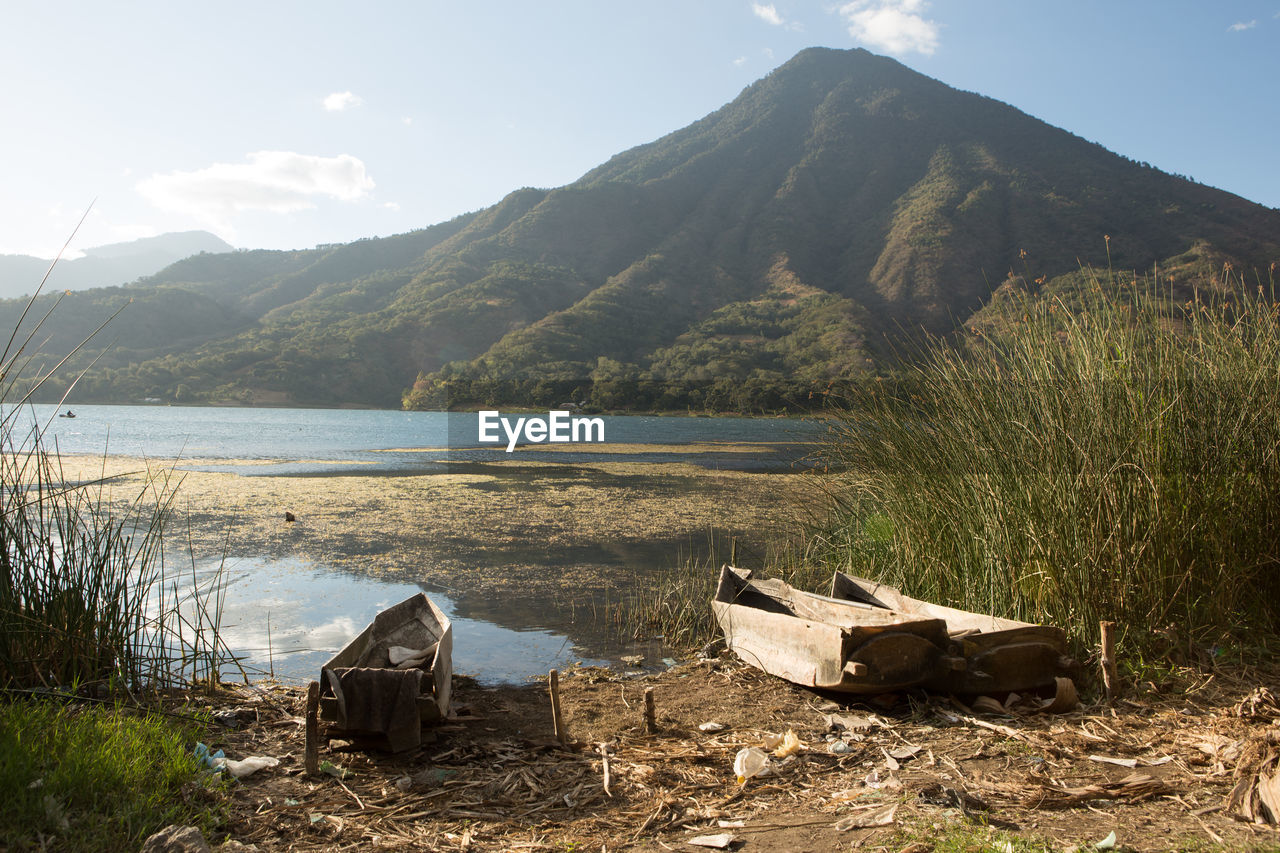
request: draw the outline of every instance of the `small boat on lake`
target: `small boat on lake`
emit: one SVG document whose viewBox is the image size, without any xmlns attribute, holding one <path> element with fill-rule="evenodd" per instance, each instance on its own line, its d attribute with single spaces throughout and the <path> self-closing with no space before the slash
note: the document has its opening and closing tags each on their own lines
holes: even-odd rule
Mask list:
<svg viewBox="0 0 1280 853">
<path fill-rule="evenodd" d="M 923 681 L 921 686 L 938 691 L 966 694 L 1004 693 L 1053 686 L 1057 677 L 1072 677 L 1079 666 L 1068 656 L 1065 632 L 1059 628 L 981 614 L 910 598 L 894 588 L 837 571 L 832 580 L 831 597 L 838 600 L 871 605 L 884 611 L 914 618 L 933 618 L 945 620 L 949 639 L 944 647 L 949 659 L 963 659 L 964 667 L 941 669 Z"/>
<path fill-rule="evenodd" d="M 66 418 L 73 418 L 77 417 L 75 413 L 69 409 L 64 413 L 60 413 L 57 417 Z"/>
<path fill-rule="evenodd" d="M 946 620 L 937 617 L 900 613 L 869 603 L 803 592 L 778 579 L 754 579 L 750 571 L 723 566 L 711 607 L 731 649 L 745 661 L 765 671 L 801 685 L 844 693 L 874 694 L 915 687 L 965 662 L 946 653 L 949 642 Z"/>
<path fill-rule="evenodd" d="M 319 703 L 320 716 L 335 723 L 329 735 L 362 739 L 380 739 L 395 753 L 421 745 L 421 725 L 442 721 L 449 713 L 452 670 L 452 625 L 445 613 L 424 594 L 419 593 L 378 614 L 368 626 L 321 668 Z"/>
</svg>

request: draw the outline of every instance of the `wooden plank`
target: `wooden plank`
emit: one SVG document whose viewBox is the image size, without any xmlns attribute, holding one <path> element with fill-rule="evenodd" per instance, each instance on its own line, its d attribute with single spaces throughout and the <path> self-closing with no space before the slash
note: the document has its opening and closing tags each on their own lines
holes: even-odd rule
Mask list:
<svg viewBox="0 0 1280 853">
<path fill-rule="evenodd" d="M 318 682 L 311 681 L 308 686 L 305 715 L 305 741 L 304 764 L 305 773 L 309 776 L 316 776 L 319 772 L 318 750 L 319 746 L 318 718 L 320 686 Z"/>
</svg>

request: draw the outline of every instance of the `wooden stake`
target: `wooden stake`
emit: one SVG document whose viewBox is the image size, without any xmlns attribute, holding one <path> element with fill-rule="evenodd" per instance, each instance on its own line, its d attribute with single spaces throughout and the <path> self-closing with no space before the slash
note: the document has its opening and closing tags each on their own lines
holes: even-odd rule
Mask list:
<svg viewBox="0 0 1280 853">
<path fill-rule="evenodd" d="M 736 567 L 738 566 L 738 542 L 735 536 L 731 540 L 731 546 L 730 565 Z"/>
<path fill-rule="evenodd" d="M 602 758 L 602 772 L 603 780 L 602 784 L 604 793 L 612 799 L 612 794 L 610 790 L 611 775 L 608 758 L 608 750 L 606 742 L 598 744 L 598 751 Z"/>
<path fill-rule="evenodd" d="M 1101 635 L 1101 665 L 1107 702 L 1112 703 L 1118 690 L 1119 682 L 1118 673 L 1114 653 L 1114 631 L 1116 624 L 1110 621 L 1101 621 L 1100 625 Z"/>
<path fill-rule="evenodd" d="M 309 776 L 314 776 L 319 774 L 318 743 L 319 739 L 318 726 L 318 713 L 320 685 L 315 681 L 311 681 L 308 686 L 305 717 L 305 746 L 304 765 L 305 773 Z"/>
<path fill-rule="evenodd" d="M 549 691 L 552 708 L 552 719 L 555 736 L 561 744 L 565 744 L 568 738 L 564 729 L 560 699 L 559 680 L 558 670 L 552 669 L 549 674 Z"/>
<path fill-rule="evenodd" d="M 654 698 L 652 687 L 646 687 L 644 694 L 644 716 L 646 732 L 649 734 L 655 734 L 657 730 L 656 722 Z"/>
</svg>

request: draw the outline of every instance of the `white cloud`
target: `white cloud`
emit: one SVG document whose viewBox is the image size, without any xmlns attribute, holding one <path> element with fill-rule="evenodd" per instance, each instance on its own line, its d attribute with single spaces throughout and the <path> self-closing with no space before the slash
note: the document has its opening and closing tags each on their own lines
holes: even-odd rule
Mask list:
<svg viewBox="0 0 1280 853">
<path fill-rule="evenodd" d="M 401 120 L 405 126 L 412 126 L 414 119 L 410 116 L 404 116 Z"/>
<path fill-rule="evenodd" d="M 344 111 L 351 108 L 360 106 L 364 103 L 361 98 L 350 91 L 332 93 L 325 97 L 323 101 L 324 109 L 328 111 Z"/>
<path fill-rule="evenodd" d="M 381 206 L 385 209 L 396 212 L 400 211 L 401 207 L 399 203 L 392 201 L 384 202 Z"/>
<path fill-rule="evenodd" d="M 1256 27 L 1258 23 L 1256 19 L 1245 22 L 1238 22 L 1232 25 L 1227 30 L 1236 32 L 1248 30 Z"/>
<path fill-rule="evenodd" d="M 757 17 L 774 26 L 781 26 L 784 22 L 773 4 L 764 4 L 753 2 L 751 5 L 752 11 Z"/>
<path fill-rule="evenodd" d="M 744 56 L 741 56 L 733 60 L 732 64 L 736 67 L 740 67 L 744 66 L 748 59 Z"/>
<path fill-rule="evenodd" d="M 919 53 L 932 55 L 938 46 L 938 27 L 936 22 L 923 18 L 929 4 L 923 0 L 854 0 L 839 7 L 839 14 L 847 21 L 849 33 L 856 41 L 891 54 Z"/>
<path fill-rule="evenodd" d="M 354 201 L 366 196 L 374 186 L 361 160 L 348 154 L 326 157 L 283 151 L 261 151 L 248 154 L 245 163 L 217 163 L 195 171 L 155 174 L 137 184 L 135 189 L 160 209 L 189 214 L 210 222 L 220 222 L 233 213 L 254 210 L 288 213 L 314 207 L 316 198 L 325 197 L 343 201 Z"/>
</svg>

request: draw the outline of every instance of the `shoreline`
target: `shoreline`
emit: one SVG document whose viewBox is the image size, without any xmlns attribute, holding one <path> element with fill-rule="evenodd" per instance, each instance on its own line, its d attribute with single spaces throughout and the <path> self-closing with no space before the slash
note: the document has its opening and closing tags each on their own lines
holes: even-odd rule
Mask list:
<svg viewBox="0 0 1280 853">
<path fill-rule="evenodd" d="M 466 472 L 428 474 L 390 472 L 248 476 L 228 471 L 190 470 L 202 461 L 216 461 L 221 466 L 233 460 L 180 460 L 174 464 L 128 456 L 60 456 L 65 476 L 85 480 L 108 478 L 104 493 L 115 508 L 124 506 L 143 490 L 146 478 L 167 475 L 178 485 L 165 544 L 177 562 L 296 561 L 300 567 L 388 582 L 419 584 L 446 593 L 459 607 L 459 614 L 515 631 L 550 630 L 587 655 L 608 648 L 615 657 L 621 648 L 620 629 L 606 618 L 609 603 L 688 558 L 706 558 L 715 546 L 726 550 L 735 537 L 744 552 L 763 556 L 774 542 L 791 534 L 795 517 L 787 496 L 796 492 L 804 474 L 710 470 L 689 463 L 582 462 L 570 465 L 521 459 L 469 467 Z M 334 619 L 343 616 L 341 601 L 332 604 Z M 244 460 L 249 465 L 272 465 L 270 460 Z M 310 597 L 301 581 L 298 594 Z"/>
</svg>

